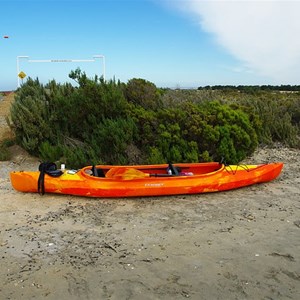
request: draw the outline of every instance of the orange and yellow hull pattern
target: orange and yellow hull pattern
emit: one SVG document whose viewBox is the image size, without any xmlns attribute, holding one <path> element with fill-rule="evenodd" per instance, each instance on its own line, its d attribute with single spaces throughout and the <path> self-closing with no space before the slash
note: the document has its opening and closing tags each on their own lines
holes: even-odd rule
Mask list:
<svg viewBox="0 0 300 300">
<path fill-rule="evenodd" d="M 45 192 L 49 193 L 64 194 L 91 197 L 130 197 L 195 194 L 224 191 L 243 187 L 259 183 L 270 181 L 278 177 L 283 167 L 283 163 L 275 163 L 255 165 L 225 165 L 215 162 L 210 163 L 195 163 L 175 164 L 175 166 L 180 168 L 183 172 L 181 176 L 167 176 L 166 171 L 167 165 L 116 166 L 100 165 L 96 168 L 101 168 L 108 176 L 110 170 L 117 169 L 118 176 L 95 177 L 91 175 L 91 166 L 86 167 L 75 172 L 66 170 L 60 177 L 52 177 L 46 174 L 44 180 Z M 16 171 L 10 173 L 11 183 L 15 190 L 23 192 L 38 192 L 37 185 L 39 172 Z M 123 176 L 119 175 L 123 172 Z"/>
</svg>

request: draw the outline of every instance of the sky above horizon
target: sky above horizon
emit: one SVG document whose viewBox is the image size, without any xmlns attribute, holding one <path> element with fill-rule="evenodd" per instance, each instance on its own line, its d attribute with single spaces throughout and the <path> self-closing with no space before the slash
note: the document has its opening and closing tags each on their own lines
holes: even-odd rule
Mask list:
<svg viewBox="0 0 300 300">
<path fill-rule="evenodd" d="M 37 78 L 44 83 L 54 79 L 60 82 L 73 81 L 67 77 L 71 70 L 79 68 L 90 77 L 105 75 L 106 79 L 114 79 L 126 82 L 133 78 L 142 78 L 152 82 L 158 87 L 181 88 L 195 88 L 208 85 L 279 85 L 284 84 L 299 85 L 300 71 L 300 19 L 298 15 L 300 10 L 300 1 L 252 0 L 206 0 L 59 0 L 0 0 L 0 91 L 17 89 L 18 80 L 17 73 L 22 70 L 28 77 Z M 43 60 L 93 60 L 90 62 L 39 62 Z M 103 57 L 94 58 L 94 54 L 104 56 L 105 60 L 105 71 Z"/>
</svg>

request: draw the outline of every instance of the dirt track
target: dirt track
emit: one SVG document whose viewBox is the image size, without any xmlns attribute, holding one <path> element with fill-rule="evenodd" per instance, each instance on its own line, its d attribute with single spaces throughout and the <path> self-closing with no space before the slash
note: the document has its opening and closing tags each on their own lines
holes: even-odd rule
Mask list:
<svg viewBox="0 0 300 300">
<path fill-rule="evenodd" d="M 14 94 L 12 93 L 7 96 L 2 98 L 0 98 L 0 142 L 4 139 L 10 137 L 11 135 L 10 129 L 7 123 L 6 118 L 9 115 L 10 111 L 10 107 L 12 102 L 14 98 Z"/>
<path fill-rule="evenodd" d="M 9 181 L 9 170 L 36 169 L 39 161 L 30 157 L 18 147 L 14 147 L 12 161 L 0 163 L 0 255 L 1 259 L 0 280 L 0 299 L 186 299 L 300 299 L 300 171 L 299 151 L 280 147 L 273 149 L 260 149 L 247 162 L 283 161 L 285 165 L 282 175 L 275 181 L 229 192 L 188 196 L 126 199 L 89 199 L 77 197 L 55 195 L 22 194 L 13 190 Z"/>
</svg>

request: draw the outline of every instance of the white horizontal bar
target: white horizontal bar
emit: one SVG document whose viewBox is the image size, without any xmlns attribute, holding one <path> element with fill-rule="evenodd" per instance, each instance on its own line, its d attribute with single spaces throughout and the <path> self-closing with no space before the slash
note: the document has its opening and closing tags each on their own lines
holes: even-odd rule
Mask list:
<svg viewBox="0 0 300 300">
<path fill-rule="evenodd" d="M 95 62 L 95 60 L 93 59 L 53 59 L 49 60 L 28 60 L 29 63 L 41 63 L 46 62 L 44 63 L 58 62 L 62 63 L 71 62 Z"/>
</svg>

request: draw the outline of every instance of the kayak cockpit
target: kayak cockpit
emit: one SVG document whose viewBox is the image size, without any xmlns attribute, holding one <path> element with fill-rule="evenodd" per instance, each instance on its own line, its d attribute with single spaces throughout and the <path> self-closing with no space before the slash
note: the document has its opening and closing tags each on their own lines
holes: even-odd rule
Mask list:
<svg viewBox="0 0 300 300">
<path fill-rule="evenodd" d="M 172 164 L 148 165 L 122 166 L 102 165 L 84 167 L 81 171 L 84 176 L 101 178 L 120 179 L 134 179 L 150 177 L 159 177 L 196 176 L 209 174 L 224 169 L 224 165 L 216 162 L 210 163 L 185 163 L 170 165 Z"/>
</svg>

